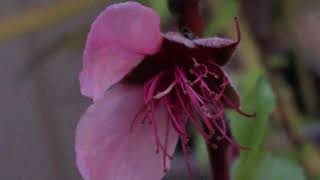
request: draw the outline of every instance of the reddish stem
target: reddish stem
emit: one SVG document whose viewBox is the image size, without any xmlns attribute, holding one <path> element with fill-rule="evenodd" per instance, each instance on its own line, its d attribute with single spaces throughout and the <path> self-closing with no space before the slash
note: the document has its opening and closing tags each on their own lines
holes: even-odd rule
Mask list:
<svg viewBox="0 0 320 180">
<path fill-rule="evenodd" d="M 216 146 L 219 148 L 215 149 L 210 146 L 207 146 L 210 160 L 211 166 L 211 168 L 212 180 L 228 180 L 230 179 L 229 172 L 228 152 L 228 146 L 224 146 L 218 145 Z"/>
</svg>

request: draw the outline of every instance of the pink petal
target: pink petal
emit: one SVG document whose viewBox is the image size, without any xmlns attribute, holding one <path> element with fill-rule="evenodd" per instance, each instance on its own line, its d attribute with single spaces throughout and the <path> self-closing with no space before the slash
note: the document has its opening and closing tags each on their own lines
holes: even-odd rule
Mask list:
<svg viewBox="0 0 320 180">
<path fill-rule="evenodd" d="M 100 14 L 92 25 L 87 41 L 84 53 L 83 65 L 83 69 L 80 76 L 81 88 L 84 95 L 97 99 L 103 96 L 104 91 L 112 85 L 120 80 L 133 68 L 142 61 L 144 56 L 157 52 L 160 47 L 162 40 L 162 36 L 160 30 L 160 18 L 158 14 L 151 9 L 134 2 L 127 2 L 110 5 Z"/>
<path fill-rule="evenodd" d="M 111 86 L 119 81 L 134 67 L 140 63 L 144 56 L 143 55 L 121 49 L 122 48 L 110 47 L 106 47 L 105 49 L 101 49 L 90 56 L 90 61 L 84 65 L 80 75 L 81 92 L 85 95 L 94 99 L 97 100 L 103 97 L 106 90 Z"/>
<path fill-rule="evenodd" d="M 159 180 L 164 176 L 163 157 L 162 153 L 156 154 L 155 151 L 154 130 L 148 123 L 142 124 L 138 122 L 135 125 L 132 132 L 130 132 L 130 126 L 132 120 L 143 104 L 143 89 L 135 87 L 123 85 L 117 85 L 109 90 L 106 94 L 104 98 L 97 101 L 91 106 L 88 109 L 81 119 L 78 125 L 76 135 L 76 144 L 77 164 L 80 171 L 85 180 Z M 164 141 L 165 134 L 166 114 L 164 110 L 159 109 L 156 114 L 160 139 Z M 168 147 L 168 153 L 173 154 L 178 139 L 177 135 L 174 131 L 170 131 Z"/>
</svg>

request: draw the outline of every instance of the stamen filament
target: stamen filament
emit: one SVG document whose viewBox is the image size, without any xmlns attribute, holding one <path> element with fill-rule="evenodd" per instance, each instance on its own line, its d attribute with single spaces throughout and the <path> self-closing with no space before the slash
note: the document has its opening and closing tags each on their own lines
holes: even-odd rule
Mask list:
<svg viewBox="0 0 320 180">
<path fill-rule="evenodd" d="M 160 99 L 170 93 L 173 88 L 175 87 L 176 83 L 176 81 L 172 82 L 168 87 L 168 88 L 163 91 L 159 93 L 154 96 L 153 95 L 153 99 Z"/>
</svg>

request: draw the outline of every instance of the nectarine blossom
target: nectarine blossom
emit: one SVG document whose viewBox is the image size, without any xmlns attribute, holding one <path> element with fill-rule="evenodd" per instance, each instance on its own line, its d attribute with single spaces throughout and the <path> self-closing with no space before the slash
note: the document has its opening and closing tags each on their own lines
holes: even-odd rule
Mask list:
<svg viewBox="0 0 320 180">
<path fill-rule="evenodd" d="M 188 165 L 189 163 L 188 156 L 189 150 L 188 146 L 189 136 L 186 129 L 187 122 L 193 125 L 209 144 L 212 138 L 223 140 L 236 145 L 227 133 L 227 127 L 224 118 L 224 108 L 229 107 L 241 113 L 239 109 L 239 99 L 228 78 L 220 66 L 227 64 L 240 40 L 240 32 L 237 24 L 238 41 L 215 37 L 203 39 L 188 39 L 177 33 L 161 33 L 159 15 L 151 9 L 135 2 L 127 2 L 110 5 L 100 14 L 92 25 L 87 41 L 84 53 L 83 68 L 80 75 L 81 93 L 93 99 L 93 103 L 82 117 L 78 125 L 76 135 L 76 151 L 77 165 L 85 180 L 160 180 L 168 168 L 178 140 L 180 140 Z"/>
</svg>

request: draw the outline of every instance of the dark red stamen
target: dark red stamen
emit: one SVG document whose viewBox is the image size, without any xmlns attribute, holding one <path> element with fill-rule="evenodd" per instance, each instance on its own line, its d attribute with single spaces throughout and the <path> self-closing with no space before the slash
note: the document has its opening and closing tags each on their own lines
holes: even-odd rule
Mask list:
<svg viewBox="0 0 320 180">
<path fill-rule="evenodd" d="M 178 135 L 181 143 L 189 173 L 191 174 L 191 167 L 188 144 L 189 140 L 189 136 L 186 129 L 187 122 L 190 122 L 203 137 L 208 144 L 215 148 L 219 148 L 214 142 L 224 140 L 234 146 L 241 148 L 246 148 L 240 146 L 234 142 L 228 133 L 228 128 L 224 116 L 224 104 L 226 104 L 241 114 L 249 116 L 240 110 L 236 102 L 233 102 L 225 93 L 227 86 L 229 86 L 229 80 L 219 66 L 209 61 L 199 61 L 192 57 L 187 67 L 180 64 L 175 65 L 172 69 L 161 71 L 144 83 L 144 96 L 145 106 L 140 110 L 132 123 L 132 127 L 139 118 L 143 121 L 146 118 L 153 128 L 156 148 L 156 152 L 163 152 L 163 167 L 166 172 L 167 158 L 172 158 L 168 151 L 168 140 L 171 126 Z M 162 106 L 167 112 L 168 118 L 166 119 L 165 136 L 163 143 L 159 136 L 159 132 L 157 120 L 154 113 L 158 106 Z M 240 34 L 238 31 L 238 40 L 240 40 Z M 212 141 L 212 138 L 216 138 L 216 141 Z M 173 77 L 173 80 L 167 77 Z M 238 30 L 238 24 L 236 20 Z"/>
</svg>

